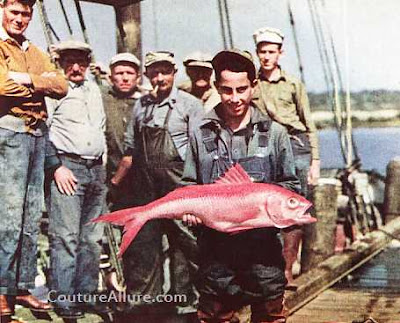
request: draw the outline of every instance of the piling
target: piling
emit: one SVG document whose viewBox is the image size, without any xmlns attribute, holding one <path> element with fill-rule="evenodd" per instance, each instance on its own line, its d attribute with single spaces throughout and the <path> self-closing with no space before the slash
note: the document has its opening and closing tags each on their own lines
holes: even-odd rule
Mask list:
<svg viewBox="0 0 400 323">
<path fill-rule="evenodd" d="M 396 157 L 390 161 L 387 167 L 384 202 L 384 218 L 385 224 L 396 218 L 400 215 L 400 157 Z"/>
<path fill-rule="evenodd" d="M 314 212 L 318 222 L 304 226 L 304 230 L 301 260 L 301 269 L 302 273 L 306 272 L 314 267 L 329 257 L 334 254 L 335 246 L 335 237 L 337 217 L 337 203 L 338 191 L 336 181 L 335 179 L 328 183 L 322 183 L 314 187 L 313 197 L 314 203 Z"/>
</svg>

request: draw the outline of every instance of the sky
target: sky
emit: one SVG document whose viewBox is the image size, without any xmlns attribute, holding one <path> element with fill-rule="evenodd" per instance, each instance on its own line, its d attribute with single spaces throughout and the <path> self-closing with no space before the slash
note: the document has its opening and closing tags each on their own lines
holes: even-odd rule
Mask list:
<svg viewBox="0 0 400 323">
<path fill-rule="evenodd" d="M 309 8 L 309 1 L 317 4 L 324 27 L 325 35 L 331 35 L 335 48 L 343 82 L 353 91 L 380 89 L 400 90 L 400 62 L 398 58 L 400 51 L 400 20 L 398 16 L 400 9 L 400 1 L 396 0 L 290 0 L 294 16 L 302 63 L 304 68 L 305 81 L 309 91 L 322 92 L 327 90 Z M 143 0 L 141 4 L 143 53 L 152 50 L 169 50 L 174 52 L 179 63 L 191 52 L 199 50 L 214 54 L 223 49 L 217 0 Z M 227 0 L 231 22 L 234 46 L 254 53 L 253 32 L 260 27 L 269 26 L 278 28 L 285 34 L 284 53 L 281 62 L 282 67 L 293 74 L 299 76 L 299 65 L 294 45 L 294 40 L 287 10 L 288 0 Z M 107 64 L 110 59 L 116 52 L 115 25 L 115 15 L 112 7 L 85 2 L 81 3 L 90 41 L 97 60 Z M 58 0 L 44 0 L 49 19 L 57 34 L 62 40 L 70 37 Z M 33 20 L 26 34 L 35 43 L 44 49 L 46 45 L 37 8 Z M 74 31 L 74 38 L 83 39 L 80 29 L 73 0 L 63 0 Z M 178 81 L 185 78 L 183 65 L 179 64 Z"/>
</svg>

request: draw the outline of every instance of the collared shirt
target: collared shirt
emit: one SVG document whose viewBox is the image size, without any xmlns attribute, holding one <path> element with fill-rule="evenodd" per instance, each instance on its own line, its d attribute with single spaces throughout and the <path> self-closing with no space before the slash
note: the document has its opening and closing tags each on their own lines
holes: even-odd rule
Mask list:
<svg viewBox="0 0 400 323">
<path fill-rule="evenodd" d="M 216 162 L 218 162 L 216 156 L 212 154 L 206 146 L 206 142 L 203 133 L 203 128 L 211 128 L 215 136 L 214 142 L 218 148 L 217 157 L 227 157 L 232 163 L 240 159 L 244 160 L 257 157 L 266 161 L 255 161 L 253 166 L 258 168 L 251 170 L 265 174 L 262 177 L 262 181 L 266 182 L 279 184 L 289 189 L 298 191 L 300 187 L 298 178 L 296 176 L 294 159 L 287 131 L 283 126 L 275 122 L 272 122 L 268 116 L 264 115 L 255 107 L 251 106 L 251 116 L 250 121 L 246 127 L 237 131 L 232 131 L 218 115 L 218 111 L 220 103 L 215 108 L 208 113 L 202 118 L 193 123 L 194 128 L 189 132 L 191 133 L 183 177 L 182 184 L 186 185 L 195 183 L 200 184 L 208 184 L 212 179 L 212 172 Z M 267 136 L 268 140 L 265 144 L 265 147 L 258 147 L 260 133 L 267 123 L 268 123 Z"/>
<path fill-rule="evenodd" d="M 69 81 L 69 90 L 67 96 L 60 100 L 56 100 L 46 99 L 49 114 L 48 124 L 49 128 L 49 138 L 59 153 L 69 153 L 78 155 L 84 158 L 98 158 L 105 152 L 105 116 L 101 94 L 98 85 L 91 81 L 86 80 L 81 84 L 77 84 Z"/>
<path fill-rule="evenodd" d="M 4 29 L 0 27 L 0 121 L 0 127 L 18 132 L 27 132 L 38 136 L 42 135 L 45 127 L 44 122 L 47 116 L 44 101 L 44 95 L 58 99 L 66 95 L 67 91 L 67 83 L 64 77 L 55 67 L 51 62 L 49 57 L 26 39 L 21 45 L 8 35 Z M 9 71 L 16 72 L 28 73 L 32 81 L 32 86 L 27 86 L 18 84 L 12 79 L 7 76 Z M 47 76 L 41 75 L 45 72 L 52 72 L 54 76 Z"/>
<path fill-rule="evenodd" d="M 189 134 L 189 124 L 194 120 L 196 116 L 203 113 L 203 108 L 200 100 L 189 94 L 179 90 L 174 87 L 168 97 L 158 104 L 151 95 L 146 95 L 136 102 L 132 113 L 132 118 L 127 128 L 125 139 L 125 148 L 126 154 L 135 149 L 135 137 L 139 135 L 134 133 L 136 128 L 140 133 L 144 118 L 149 119 L 147 125 L 151 127 L 163 127 L 169 109 L 172 109 L 168 124 L 168 130 L 182 160 L 185 160 L 186 151 Z M 148 114 L 145 116 L 146 110 Z"/>
<path fill-rule="evenodd" d="M 106 133 L 107 151 L 107 164 L 108 176 L 111 177 L 117 169 L 119 161 L 120 161 L 124 154 L 124 136 L 127 126 L 130 121 L 132 114 L 132 109 L 135 103 L 142 95 L 139 91 L 135 91 L 130 97 L 121 97 L 111 86 L 103 87 L 101 89 L 106 117 Z"/>
<path fill-rule="evenodd" d="M 253 101 L 262 112 L 266 113 L 273 119 L 286 127 L 290 133 L 301 132 L 305 132 L 308 136 L 310 142 L 312 159 L 319 159 L 319 151 L 317 131 L 314 123 L 312 119 L 309 102 L 305 87 L 301 81 L 280 69 L 280 76 L 275 80 L 270 81 L 264 78 L 260 72 L 257 86 L 253 97 Z"/>
</svg>

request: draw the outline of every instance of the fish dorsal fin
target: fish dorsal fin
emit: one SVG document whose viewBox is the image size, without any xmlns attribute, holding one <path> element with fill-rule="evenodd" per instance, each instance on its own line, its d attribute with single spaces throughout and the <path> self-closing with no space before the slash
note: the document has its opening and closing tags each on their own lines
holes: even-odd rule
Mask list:
<svg viewBox="0 0 400 323">
<path fill-rule="evenodd" d="M 234 184 L 251 183 L 252 181 L 247 172 L 243 169 L 241 165 L 237 163 L 232 167 L 225 172 L 220 178 L 215 181 L 215 184 Z"/>
</svg>

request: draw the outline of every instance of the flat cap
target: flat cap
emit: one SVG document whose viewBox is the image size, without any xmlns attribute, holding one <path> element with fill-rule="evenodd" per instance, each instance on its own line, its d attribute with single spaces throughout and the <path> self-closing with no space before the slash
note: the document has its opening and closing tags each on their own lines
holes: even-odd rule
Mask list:
<svg viewBox="0 0 400 323">
<path fill-rule="evenodd" d="M 256 70 L 251 53 L 247 51 L 243 51 L 238 49 L 230 49 L 228 50 L 224 50 L 215 55 L 212 61 L 212 65 L 215 71 L 219 72 L 226 68 L 230 68 L 234 67 L 234 71 L 246 71 L 248 74 L 250 80 L 253 81 L 256 75 Z"/>
<path fill-rule="evenodd" d="M 175 65 L 174 66 L 176 70 L 176 64 L 174 59 L 174 55 L 172 52 L 166 51 L 158 51 L 154 52 L 148 52 L 145 57 L 145 61 L 144 65 L 146 68 L 156 63 L 161 62 L 167 62 L 173 65 Z"/>
<path fill-rule="evenodd" d="M 113 56 L 111 59 L 109 64 L 110 68 L 118 63 L 122 62 L 126 62 L 131 63 L 137 66 L 138 67 L 140 67 L 141 62 L 140 61 L 136 56 L 131 53 L 127 52 L 123 52 L 125 53 L 119 53 Z"/>
<path fill-rule="evenodd" d="M 203 67 L 207 68 L 212 69 L 213 67 L 211 63 L 212 59 L 212 55 L 210 54 L 197 51 L 192 53 L 185 57 L 183 63 L 185 67 Z"/>
<path fill-rule="evenodd" d="M 69 40 L 61 42 L 55 46 L 55 52 L 59 54 L 65 51 L 70 50 L 76 50 L 85 52 L 89 55 L 92 51 L 90 45 L 81 41 L 75 40 Z"/>
<path fill-rule="evenodd" d="M 277 44 L 282 44 L 284 39 L 284 35 L 279 29 L 267 27 L 263 27 L 255 31 L 253 35 L 254 40 L 256 45 L 257 45 L 262 42 L 272 43 Z"/>
</svg>

